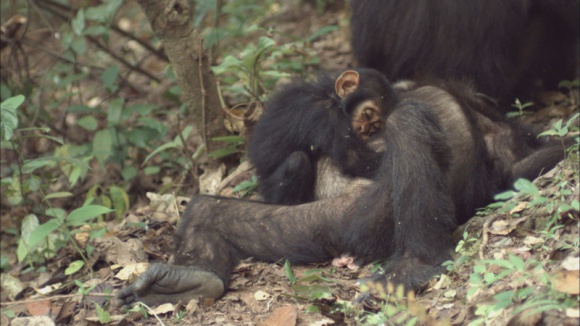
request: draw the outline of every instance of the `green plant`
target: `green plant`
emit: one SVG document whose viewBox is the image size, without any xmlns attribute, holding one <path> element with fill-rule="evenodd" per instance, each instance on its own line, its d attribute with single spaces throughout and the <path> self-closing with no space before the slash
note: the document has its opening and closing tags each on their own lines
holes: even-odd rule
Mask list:
<svg viewBox="0 0 580 326">
<path fill-rule="evenodd" d="M 366 325 L 406 325 L 410 326 L 415 325 L 420 322 L 425 323 L 429 323 L 429 318 L 424 307 L 419 304 L 415 301 L 415 296 L 412 291 L 405 293 L 403 286 L 394 287 L 390 282 L 386 287 L 381 284 L 373 284 L 374 291 L 379 297 L 385 301 L 380 304 L 380 311 L 372 313 L 361 311 L 355 317 L 357 324 Z"/>
<path fill-rule="evenodd" d="M 564 148 L 564 138 L 572 131 L 577 131 L 578 127 L 574 125 L 574 121 L 580 116 L 580 113 L 575 113 L 564 125 L 562 119 L 558 120 L 552 127 L 552 128 L 543 132 L 538 135 L 538 137 L 543 136 L 555 136 L 560 137 Z M 580 137 L 576 136 L 576 141 L 569 149 L 563 148 L 563 150 L 568 150 L 569 154 L 574 151 L 578 151 L 579 146 L 580 142 Z"/>
<path fill-rule="evenodd" d="M 235 193 L 239 193 L 240 198 L 244 198 L 245 197 L 250 193 L 257 189 L 258 185 L 258 180 L 256 176 L 252 176 L 251 180 L 247 180 L 242 182 L 236 186 L 234 187 L 233 192 Z"/>
<path fill-rule="evenodd" d="M 476 263 L 470 276 L 470 286 L 467 292 L 467 299 L 474 301 L 475 297 L 483 294 L 486 288 L 493 286 L 501 280 L 509 277 L 515 288 L 492 295 L 493 300 L 477 300 L 476 308 L 474 314 L 479 317 L 471 321 L 468 325 L 480 325 L 486 323 L 491 323 L 503 313 L 505 309 L 510 309 L 512 316 L 529 309 L 533 313 L 554 309 L 566 309 L 577 305 L 574 299 L 567 295 L 554 290 L 550 285 L 550 280 L 541 262 L 534 260 L 525 261 L 515 255 L 509 255 L 507 260 L 503 259 L 483 260 Z M 532 279 L 537 285 L 527 286 L 518 286 L 522 284 L 529 284 Z M 539 287 L 544 289 L 538 292 Z"/>
<path fill-rule="evenodd" d="M 270 90 L 281 77 L 289 77 L 291 73 L 300 73 L 305 71 L 305 67 L 318 63 L 318 59 L 307 51 L 303 42 L 293 42 L 285 44 L 279 44 L 269 36 L 261 36 L 256 44 L 250 43 L 237 55 L 227 55 L 219 65 L 213 67 L 214 73 L 219 76 L 222 83 L 231 93 L 247 98 L 257 100 L 262 100 L 262 96 L 266 90 Z M 254 26 L 247 29 L 246 33 L 262 30 Z M 267 31 L 267 35 L 273 31 Z"/>
<path fill-rule="evenodd" d="M 231 155 L 241 153 L 245 153 L 244 146 L 245 142 L 243 137 L 238 135 L 233 135 L 231 136 L 215 137 L 211 139 L 213 141 L 226 143 L 226 147 L 221 148 L 216 150 L 209 153 L 209 156 L 216 159 L 222 158 Z"/>
<path fill-rule="evenodd" d="M 67 216 L 64 210 L 57 208 L 50 208 L 46 210 L 46 216 L 52 217 L 46 222 L 39 225 L 38 219 L 34 215 L 30 215 L 23 219 L 22 226 L 22 234 L 18 244 L 17 255 L 19 262 L 28 261 L 31 265 L 35 262 L 42 261 L 47 256 L 42 256 L 39 258 L 33 254 L 38 252 L 44 255 L 52 255 L 58 251 L 65 243 L 72 243 L 83 260 L 73 262 L 66 274 L 72 274 L 82 268 L 87 259 L 82 249 L 78 247 L 75 241 L 72 241 L 72 228 L 80 226 L 86 223 L 86 222 L 99 216 L 111 212 L 108 208 L 98 205 L 87 205 L 71 211 Z M 100 233 L 100 230 L 91 231 L 91 238 Z M 86 253 L 90 255 L 92 249 L 89 246 Z M 57 230 L 61 231 L 56 234 L 52 232 Z"/>
<path fill-rule="evenodd" d="M 521 103 L 519 99 L 517 98 L 516 97 L 515 103 L 510 106 L 513 107 L 517 109 L 517 111 L 508 112 L 506 115 L 507 118 L 523 117 L 523 116 L 531 114 L 531 112 L 524 110 L 534 105 L 533 104 L 532 102 Z"/>
</svg>

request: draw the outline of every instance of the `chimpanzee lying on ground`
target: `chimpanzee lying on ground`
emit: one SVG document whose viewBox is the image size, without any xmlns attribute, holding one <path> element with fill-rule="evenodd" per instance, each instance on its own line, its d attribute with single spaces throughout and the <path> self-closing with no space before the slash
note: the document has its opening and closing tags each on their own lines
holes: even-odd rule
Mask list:
<svg viewBox="0 0 580 326">
<path fill-rule="evenodd" d="M 314 83 L 297 82 L 280 90 L 269 104 L 253 135 L 250 156 L 263 183 L 260 190 L 266 197 L 295 204 L 321 198 L 316 201 L 289 206 L 210 196 L 196 196 L 189 203 L 178 231 L 173 265 L 155 264 L 133 284 L 119 291 L 116 296 L 123 305 L 138 299 L 150 305 L 188 300 L 199 297 L 219 298 L 227 288 L 230 273 L 239 260 L 250 257 L 271 263 L 286 259 L 296 264 L 323 262 L 342 256 L 353 257 L 356 264 L 365 264 L 380 259 L 388 259 L 381 272 L 371 276 L 372 280 L 400 284 L 414 290 L 442 270 L 439 264 L 451 258 L 452 243 L 451 234 L 458 225 L 471 217 L 475 209 L 489 203 L 495 193 L 509 187 L 515 179 L 522 177 L 532 179 L 558 163 L 564 156 L 562 145 L 542 145 L 531 132 L 505 121 L 487 99 L 461 84 L 427 83 L 400 83 L 394 88 L 378 73 L 364 69 L 345 71 L 332 83 L 326 78 Z M 316 183 L 286 185 L 302 178 L 302 173 L 316 175 L 330 166 L 344 180 L 353 180 L 349 184 L 329 192 L 318 192 L 324 183 L 319 174 Z M 379 165 L 368 159 L 376 154 L 364 140 L 368 135 L 379 143 Z M 357 175 L 370 178 L 363 183 Z M 312 194 L 327 193 L 326 197 Z M 308 196 L 292 191 L 305 192 Z"/>
</svg>

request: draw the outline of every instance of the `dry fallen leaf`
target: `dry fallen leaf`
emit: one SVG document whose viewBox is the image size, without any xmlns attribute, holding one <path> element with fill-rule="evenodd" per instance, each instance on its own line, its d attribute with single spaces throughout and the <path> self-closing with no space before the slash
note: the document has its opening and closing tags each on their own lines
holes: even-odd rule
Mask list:
<svg viewBox="0 0 580 326">
<path fill-rule="evenodd" d="M 258 301 L 263 301 L 268 299 L 271 295 L 263 291 L 260 290 L 254 293 L 254 298 Z"/>
<path fill-rule="evenodd" d="M 133 263 L 135 264 L 130 264 L 122 268 L 115 276 L 117 278 L 121 280 L 128 280 L 131 278 L 135 278 L 143 273 L 148 269 L 149 265 L 149 263 Z"/>
<path fill-rule="evenodd" d="M 524 244 L 531 245 L 529 246 L 541 243 L 545 242 L 544 241 L 544 239 L 537 237 L 532 236 L 528 236 L 523 240 Z"/>
<path fill-rule="evenodd" d="M 566 316 L 572 318 L 580 318 L 580 309 L 574 308 L 569 308 L 567 309 L 566 310 Z"/>
<path fill-rule="evenodd" d="M 580 294 L 580 271 L 577 270 L 573 271 L 566 270 L 562 270 L 552 275 L 551 280 L 554 285 L 554 288 L 558 291 L 570 294 Z"/>
<path fill-rule="evenodd" d="M 275 310 L 269 315 L 267 319 L 263 321 L 258 323 L 258 326 L 295 326 L 297 319 L 297 311 L 296 307 L 292 306 L 285 306 L 279 308 Z"/>
<path fill-rule="evenodd" d="M 25 303 L 25 306 L 27 310 L 31 316 L 47 315 L 51 312 L 52 304 L 50 300 L 43 300 L 45 301 L 41 301 L 29 302 Z"/>
<path fill-rule="evenodd" d="M 174 305 L 169 303 L 164 304 L 160 305 L 153 309 L 149 309 L 148 312 L 151 314 L 158 314 L 156 315 L 163 314 L 164 314 L 175 311 L 174 310 Z"/>
<path fill-rule="evenodd" d="M 523 201 L 525 202 L 520 202 L 511 210 L 510 211 L 510 215 L 513 215 L 514 213 L 518 213 L 524 210 L 527 206 L 528 202 L 527 202 Z"/>
<path fill-rule="evenodd" d="M 523 218 L 504 220 L 500 220 L 493 222 L 490 228 L 490 233 L 497 235 L 506 235 L 510 233 L 521 223 L 527 219 L 526 217 L 521 217 Z"/>
</svg>

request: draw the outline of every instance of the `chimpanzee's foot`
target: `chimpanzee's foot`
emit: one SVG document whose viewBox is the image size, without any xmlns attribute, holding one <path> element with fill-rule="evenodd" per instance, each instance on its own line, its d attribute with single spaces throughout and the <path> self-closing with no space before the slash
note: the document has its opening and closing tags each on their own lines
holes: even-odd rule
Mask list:
<svg viewBox="0 0 580 326">
<path fill-rule="evenodd" d="M 384 125 L 384 122 L 380 115 L 379 108 L 373 105 L 366 105 L 364 102 L 359 109 L 358 107 L 353 114 L 352 119 L 352 125 L 355 131 L 363 140 L 367 140 L 369 137 L 383 129 Z"/>
<path fill-rule="evenodd" d="M 214 274 L 210 272 L 192 267 L 161 264 L 154 264 L 131 285 L 117 291 L 116 295 L 117 305 L 121 306 L 129 304 L 135 301 L 140 301 L 150 306 L 156 306 L 165 303 L 176 303 L 179 301 L 186 303 L 192 299 L 201 298 L 212 298 L 216 299 L 220 297 L 224 294 L 224 282 Z"/>
</svg>

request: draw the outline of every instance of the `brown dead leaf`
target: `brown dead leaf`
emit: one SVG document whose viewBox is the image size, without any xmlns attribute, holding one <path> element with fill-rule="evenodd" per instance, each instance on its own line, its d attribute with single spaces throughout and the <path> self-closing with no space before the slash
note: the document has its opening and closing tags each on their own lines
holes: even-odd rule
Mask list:
<svg viewBox="0 0 580 326">
<path fill-rule="evenodd" d="M 174 305 L 170 303 L 166 303 L 158 306 L 153 309 L 149 309 L 148 312 L 151 314 L 156 314 L 156 315 L 169 313 L 174 311 Z"/>
<path fill-rule="evenodd" d="M 130 264 L 126 266 L 115 275 L 115 277 L 121 280 L 132 280 L 143 273 L 148 269 L 149 265 L 149 263 L 136 263 L 134 264 Z"/>
<path fill-rule="evenodd" d="M 533 326 L 538 324 L 542 317 L 542 313 L 535 313 L 532 311 L 528 309 L 523 311 L 517 315 L 511 318 L 507 325 L 510 326 Z"/>
<path fill-rule="evenodd" d="M 207 168 L 204 172 L 199 178 L 199 184 L 200 194 L 207 194 L 214 195 L 217 193 L 217 189 L 225 174 L 226 168 L 224 164 L 220 164 L 217 168 Z"/>
<path fill-rule="evenodd" d="M 490 233 L 497 235 L 506 235 L 510 233 L 521 223 L 527 219 L 527 217 L 521 217 L 523 218 L 504 220 L 500 220 L 493 222 L 490 228 Z"/>
<path fill-rule="evenodd" d="M 297 310 L 295 306 L 285 306 L 279 308 L 275 310 L 269 315 L 267 319 L 263 321 L 258 323 L 258 326 L 295 326 L 297 321 Z"/>
<path fill-rule="evenodd" d="M 536 244 L 543 243 L 544 241 L 545 240 L 539 237 L 529 236 L 525 236 L 527 237 L 523 239 L 524 244 L 532 246 Z"/>
<path fill-rule="evenodd" d="M 51 312 L 52 304 L 50 300 L 45 300 L 43 301 L 37 301 L 25 303 L 25 306 L 27 310 L 31 316 L 40 316 L 47 315 Z"/>
<path fill-rule="evenodd" d="M 263 301 L 268 299 L 272 296 L 271 295 L 263 291 L 260 290 L 254 293 L 254 298 L 258 301 Z"/>
<path fill-rule="evenodd" d="M 527 206 L 528 202 L 527 202 L 523 201 L 525 202 L 520 202 L 511 210 L 510 211 L 510 215 L 513 215 L 514 213 L 518 213 L 524 210 Z"/>
<path fill-rule="evenodd" d="M 66 320 L 71 317 L 77 304 L 77 302 L 65 302 L 61 307 L 56 317 L 55 318 L 55 322 L 58 324 L 65 323 Z"/>
<path fill-rule="evenodd" d="M 554 285 L 554 288 L 558 291 L 565 293 L 572 294 L 576 294 L 574 295 L 580 294 L 580 271 L 576 270 L 563 270 L 558 272 L 551 276 L 551 280 Z"/>
</svg>

